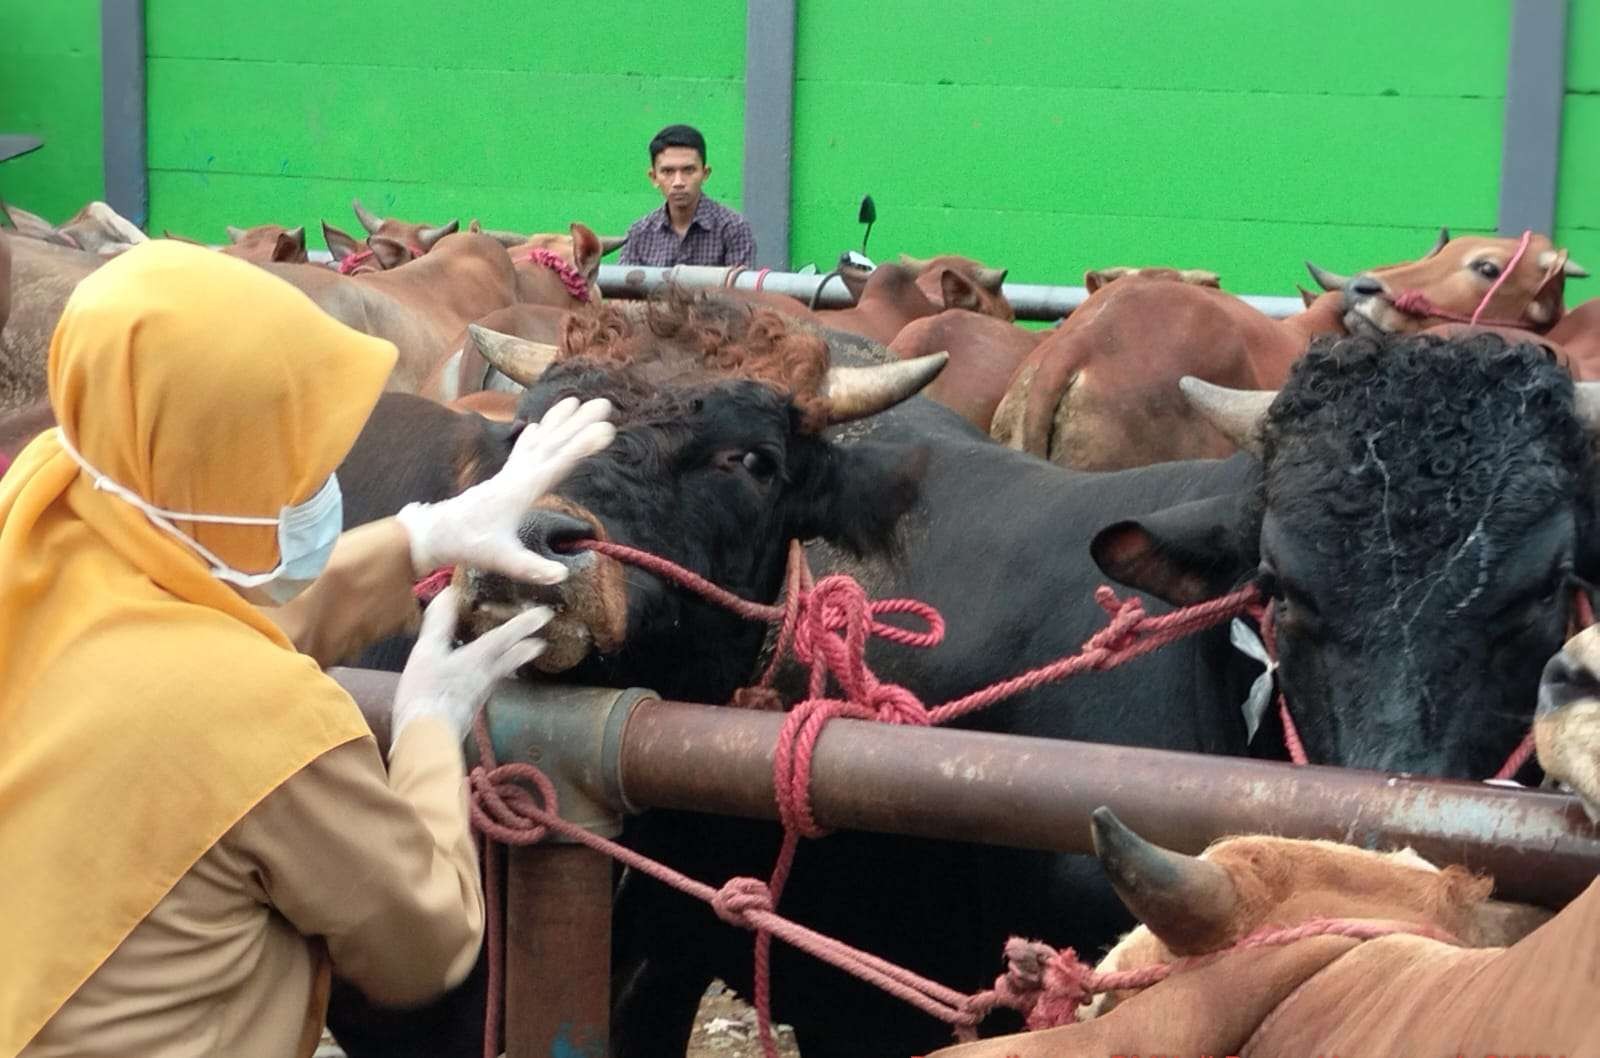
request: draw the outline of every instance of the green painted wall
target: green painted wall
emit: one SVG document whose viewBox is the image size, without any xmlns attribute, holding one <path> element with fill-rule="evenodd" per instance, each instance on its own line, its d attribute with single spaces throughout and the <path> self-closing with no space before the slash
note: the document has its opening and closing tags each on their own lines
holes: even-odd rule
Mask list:
<svg viewBox="0 0 1600 1058">
<path fill-rule="evenodd" d="M 30 133 L 46 139 L 46 146 L 28 156 L 0 165 L 0 197 L 57 221 L 65 219 L 88 201 L 102 195 L 100 36 L 98 0 L 0 0 L 0 132 Z"/>
<path fill-rule="evenodd" d="M 1562 161 L 1558 185 L 1556 242 L 1570 248 L 1572 258 L 1600 276 L 1600 0 L 1573 0 L 1568 25 L 1568 50 L 1561 153 Z M 1600 280 L 1570 284 L 1567 295 L 1568 304 L 1600 295 Z"/>
<path fill-rule="evenodd" d="M 854 204 L 870 191 L 880 218 L 868 251 L 964 252 L 1010 268 L 1014 280 L 1077 282 L 1087 266 L 1160 264 L 1217 269 L 1229 290 L 1292 294 L 1308 256 L 1337 271 L 1416 256 L 1427 249 L 1441 223 L 1463 232 L 1495 227 L 1509 8 L 1499 0 L 1346 0 L 1332 7 L 1263 0 L 1129 0 L 1055 5 L 1023 0 L 931 7 L 917 0 L 804 0 L 798 36 L 795 177 L 796 259 L 827 258 L 859 240 Z"/>
<path fill-rule="evenodd" d="M 1261 0 L 1128 0 L 1102 5 L 1010 0 L 932 7 L 921 0 L 799 0 L 792 258 L 826 263 L 861 239 L 854 217 L 861 194 L 872 193 L 880 211 L 870 253 L 962 251 L 1011 268 L 1016 280 L 1076 282 L 1085 268 L 1119 263 L 1215 268 L 1231 290 L 1290 294 L 1307 256 L 1339 271 L 1417 255 L 1442 223 L 1461 233 L 1494 228 L 1510 0 L 1346 0 L 1334 9 Z M 643 179 L 647 137 L 671 120 L 698 123 L 711 141 L 712 194 L 740 205 L 745 3 L 704 0 L 685 18 L 659 3 L 628 0 L 584 7 L 497 0 L 450 6 L 431 0 L 391 0 L 383 5 L 319 0 L 148 0 L 151 226 L 217 241 L 227 223 L 354 224 L 349 199 L 410 219 L 480 218 L 490 226 L 558 231 L 574 218 L 616 234 L 660 200 Z M 97 1 L 0 0 L 0 130 L 43 132 L 46 150 L 0 169 L 0 194 L 56 219 L 101 193 Z M 1600 270 L 1600 0 L 1573 0 L 1557 238 Z"/>
</svg>

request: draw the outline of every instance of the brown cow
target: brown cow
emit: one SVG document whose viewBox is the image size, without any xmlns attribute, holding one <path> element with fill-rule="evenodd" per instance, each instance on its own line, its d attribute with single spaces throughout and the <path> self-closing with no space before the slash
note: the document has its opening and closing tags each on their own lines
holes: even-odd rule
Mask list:
<svg viewBox="0 0 1600 1058">
<path fill-rule="evenodd" d="M 936 315 L 915 320 L 903 327 L 888 348 L 903 360 L 948 350 L 950 361 L 939 377 L 923 390 L 923 394 L 952 409 L 985 433 L 1018 365 L 1034 350 L 1046 332 L 1027 330 L 1006 321 L 966 309 L 948 309 Z"/>
<path fill-rule="evenodd" d="M 1021 363 L 994 415 L 990 435 L 1008 446 L 1078 469 L 1113 470 L 1169 460 L 1224 457 L 1234 447 L 1193 412 L 1177 388 L 1177 378 L 1201 371 L 1206 379 L 1240 389 L 1277 389 L 1313 335 L 1338 330 L 1342 304 L 1340 294 L 1326 294 L 1304 312 L 1282 321 L 1274 320 L 1233 296 L 1214 288 L 1147 276 L 1129 276 L 1099 288 Z"/>
<path fill-rule="evenodd" d="M 427 253 L 444 237 L 459 230 L 459 220 L 453 220 L 443 225 L 432 226 L 375 216 L 355 198 L 353 205 L 355 213 L 368 234 L 364 245 L 353 236 L 323 220 L 322 227 L 325 242 L 339 272 L 348 275 L 366 274 L 398 267 Z"/>
<path fill-rule="evenodd" d="M 1087 270 L 1084 275 L 1084 286 L 1090 295 L 1116 279 L 1132 276 L 1166 279 L 1220 289 L 1220 278 L 1215 272 L 1199 269 L 1178 269 L 1162 266 L 1116 266 Z M 1301 290 L 1302 297 L 1308 307 L 1314 297 Z"/>
<path fill-rule="evenodd" d="M 985 267 L 981 262 L 955 255 L 940 255 L 926 260 L 900 254 L 900 264 L 912 270 L 917 276 L 917 285 L 937 308 L 964 308 L 1008 321 L 1014 320 L 1014 310 L 1001 291 L 1008 270 Z M 946 274 L 953 274 L 964 281 L 952 287 L 946 284 Z"/>
<path fill-rule="evenodd" d="M 1339 844 L 1264 837 L 1224 839 L 1198 858 L 1167 852 L 1140 839 L 1101 808 L 1094 818 L 1095 847 L 1120 896 L 1145 923 L 1108 954 L 1101 969 L 1130 969 L 1225 949 L 1259 927 L 1297 926 L 1324 917 L 1400 923 L 1417 931 L 1364 940 L 1327 934 L 1236 953 L 1176 973 L 1142 991 L 1104 996 L 1083 1021 L 1024 1035 L 997 1038 L 934 1052 L 942 1058 L 1030 1058 L 1125 1054 L 1331 1055 L 1588 1054 L 1600 1033 L 1600 1009 L 1593 1001 L 1593 983 L 1600 978 L 1600 880 L 1558 915 L 1486 899 L 1493 883 L 1452 866 L 1439 871 L 1409 852 L 1382 854 Z M 1600 754 L 1593 726 L 1580 750 L 1593 762 Z"/>
<path fill-rule="evenodd" d="M 866 274 L 857 269 L 840 268 L 840 276 L 856 295 L 856 304 L 851 309 L 815 310 L 824 326 L 860 335 L 884 345 L 891 343 L 901 329 L 913 320 L 934 315 L 940 311 L 940 306 L 928 298 L 918 283 L 918 276 L 908 267 L 886 262 Z M 964 281 L 957 273 L 946 271 L 953 285 Z"/>
<path fill-rule="evenodd" d="M 1177 390 L 1177 379 L 1186 373 L 1212 381 L 1231 376 L 1230 388 L 1276 389 L 1315 334 L 1386 326 L 1419 331 L 1440 318 L 1402 313 L 1388 298 L 1415 291 L 1404 303 L 1414 307 L 1426 299 L 1432 311 L 1469 315 L 1489 290 L 1490 263 L 1508 261 L 1518 240 L 1452 239 L 1445 232 L 1422 262 L 1381 267 L 1350 280 L 1311 266 L 1320 283 L 1335 289 L 1317 298 L 1305 312 L 1278 322 L 1220 290 L 1148 277 L 1129 277 L 1099 289 L 1024 361 L 996 413 L 991 435 L 1008 445 L 1078 469 L 1112 470 L 1178 459 L 1223 457 L 1233 451 L 1232 445 L 1195 416 Z M 1548 256 L 1549 240 L 1534 239 L 1526 256 L 1490 305 L 1490 312 L 1532 321 L 1547 310 L 1558 314 L 1566 255 Z"/>
<path fill-rule="evenodd" d="M 1490 293 L 1515 254 L 1519 239 L 1470 237 L 1451 239 L 1447 230 L 1442 230 L 1433 250 L 1419 261 L 1373 269 L 1348 278 L 1307 264 L 1323 289 L 1342 292 L 1346 304 L 1341 323 L 1350 334 L 1419 331 L 1440 323 L 1467 320 Z M 1547 332 L 1563 313 L 1564 280 L 1568 277 L 1586 277 L 1589 273 L 1543 235 L 1533 235 L 1526 251 L 1483 308 L 1481 323 L 1520 328 L 1540 333 Z"/>
<path fill-rule="evenodd" d="M 455 341 L 453 351 L 424 382 L 417 391 L 419 395 L 452 405 L 484 391 L 505 393 L 520 392 L 520 388 L 494 371 L 473 335 L 485 333 L 511 336 L 550 345 L 559 344 L 564 319 L 570 310 L 551 306 L 519 303 L 490 313 L 465 328 Z"/>
<path fill-rule="evenodd" d="M 1567 358 L 1568 366 L 1576 379 L 1586 381 L 1600 380 L 1600 299 L 1591 299 L 1566 312 L 1551 328 L 1546 336 L 1548 340 L 1558 345 Z"/>
</svg>

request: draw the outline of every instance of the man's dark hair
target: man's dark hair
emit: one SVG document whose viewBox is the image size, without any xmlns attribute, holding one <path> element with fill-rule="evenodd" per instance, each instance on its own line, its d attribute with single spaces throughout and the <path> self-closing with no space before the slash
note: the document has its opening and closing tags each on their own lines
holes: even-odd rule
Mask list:
<svg viewBox="0 0 1600 1058">
<path fill-rule="evenodd" d="M 667 148 L 680 147 L 692 149 L 699 153 L 701 165 L 706 165 L 706 149 L 704 137 L 697 129 L 687 125 L 679 124 L 665 127 L 651 140 L 649 147 L 652 169 L 660 152 Z"/>
</svg>

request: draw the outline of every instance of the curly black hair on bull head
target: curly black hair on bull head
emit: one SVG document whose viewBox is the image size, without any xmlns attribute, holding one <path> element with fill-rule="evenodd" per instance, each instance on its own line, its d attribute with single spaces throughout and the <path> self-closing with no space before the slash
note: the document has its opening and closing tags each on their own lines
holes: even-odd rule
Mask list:
<svg viewBox="0 0 1600 1058">
<path fill-rule="evenodd" d="M 1494 771 L 1526 729 L 1540 669 L 1565 636 L 1574 575 L 1592 576 L 1596 471 L 1591 436 L 1575 410 L 1573 382 L 1545 349 L 1485 334 L 1455 339 L 1421 336 L 1319 340 L 1296 366 L 1262 423 L 1263 475 L 1254 502 L 1260 547 L 1260 583 L 1274 598 L 1283 685 L 1313 758 L 1361 766 L 1483 778 Z"/>
<path fill-rule="evenodd" d="M 1327 545 L 1345 553 L 1423 566 L 1447 558 L 1476 532 L 1480 541 L 1500 526 L 1510 529 L 1569 497 L 1595 473 L 1591 437 L 1575 415 L 1573 382 L 1545 347 L 1525 343 L 1512 345 L 1496 334 L 1452 340 L 1426 335 L 1385 338 L 1319 338 L 1295 366 L 1263 425 L 1265 475 L 1260 500 L 1286 521 L 1337 519 L 1347 522 L 1350 532 L 1328 540 Z"/>
</svg>

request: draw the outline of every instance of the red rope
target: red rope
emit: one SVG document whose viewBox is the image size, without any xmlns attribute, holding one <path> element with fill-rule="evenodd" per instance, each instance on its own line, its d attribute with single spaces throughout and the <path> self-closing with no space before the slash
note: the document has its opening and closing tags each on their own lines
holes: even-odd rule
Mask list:
<svg viewBox="0 0 1600 1058">
<path fill-rule="evenodd" d="M 369 248 L 346 256 L 338 262 L 337 271 L 342 275 L 350 275 L 355 274 L 357 268 L 375 256 L 375 251 Z M 423 255 L 425 250 L 409 243 L 406 247 L 413 261 Z"/>
<path fill-rule="evenodd" d="M 1423 291 L 1416 289 L 1407 290 L 1391 300 L 1394 307 L 1400 311 L 1416 317 L 1428 317 L 1467 323 L 1476 326 L 1490 301 L 1518 265 L 1528 249 L 1532 234 L 1531 230 L 1525 230 L 1512 257 L 1470 316 L 1457 313 L 1434 304 Z M 1494 319 L 1482 321 L 1484 325 L 1523 328 L 1531 323 L 1520 316 L 1512 320 Z"/>
<path fill-rule="evenodd" d="M 522 261 L 526 263 L 536 263 L 555 273 L 570 296 L 581 303 L 590 303 L 591 295 L 588 280 L 571 265 L 554 252 L 543 248 L 534 248 Z"/>
<path fill-rule="evenodd" d="M 770 879 L 734 878 L 717 890 L 561 819 L 550 781 L 530 763 L 497 764 L 482 713 L 473 727 L 481 762 L 470 774 L 473 825 L 491 841 L 524 846 L 552 832 L 589 847 L 710 904 L 726 922 L 756 931 L 754 993 L 761 1043 L 766 1058 L 777 1058 L 770 1016 L 770 949 L 773 936 L 896 996 L 967 1035 L 993 1006 L 1026 1002 L 1031 1025 L 1043 995 L 1060 993 L 1048 1009 L 1074 1011 L 1093 992 L 1136 987 L 1134 979 L 1092 974 L 1068 952 L 1052 956 L 1056 992 L 1041 991 L 1030 1001 L 1011 984 L 970 997 L 790 921 L 775 913 L 801 837 L 821 835 L 809 799 L 812 753 L 829 720 L 841 717 L 925 726 L 961 718 L 1010 696 L 1087 672 L 1109 670 L 1175 641 L 1249 612 L 1258 616 L 1270 656 L 1276 656 L 1270 606 L 1252 584 L 1219 598 L 1151 618 L 1137 597 L 1120 599 L 1105 585 L 1094 593 L 1109 621 L 1074 654 L 929 709 L 907 688 L 879 681 L 864 662 L 865 646 L 872 636 L 921 649 L 941 643 L 945 628 L 941 615 L 930 605 L 911 599 L 869 600 L 858 582 L 835 574 L 813 584 L 798 540 L 791 545 L 782 606 L 748 601 L 665 559 L 615 543 L 587 540 L 574 545 L 639 567 L 750 620 L 779 625 L 777 648 L 756 689 L 767 693 L 779 663 L 789 654 L 810 667 L 809 697 L 789 711 L 774 754 L 774 785 L 785 836 Z M 503 947 L 497 859 L 486 852 L 486 898 L 489 902 L 490 1003 L 486 1016 L 485 1056 L 497 1055 Z M 1322 922 L 1243 941 L 1230 950 L 1336 932 Z M 1291 756 L 1305 757 L 1281 693 L 1279 702 Z M 925 621 L 926 631 L 906 629 L 877 620 L 887 614 L 911 614 Z M 1147 984 L 1194 962 L 1181 959 Z M 1427 932 L 1412 926 L 1384 926 L 1385 932 Z M 830 680 L 839 686 L 842 697 L 827 697 Z M 516 782 L 532 783 L 536 795 Z"/>
</svg>

